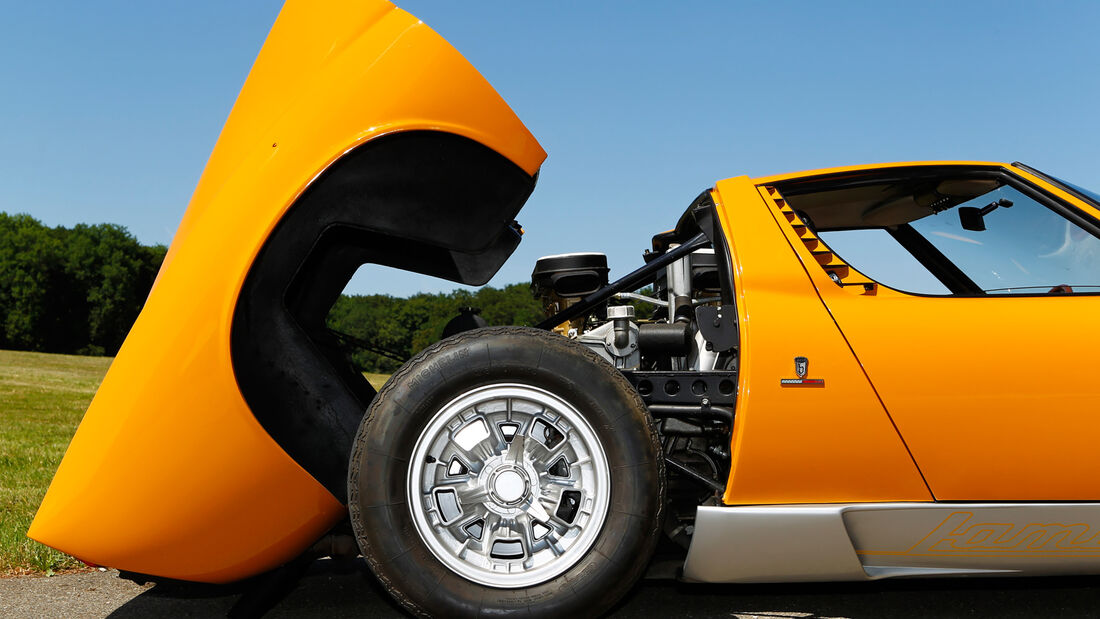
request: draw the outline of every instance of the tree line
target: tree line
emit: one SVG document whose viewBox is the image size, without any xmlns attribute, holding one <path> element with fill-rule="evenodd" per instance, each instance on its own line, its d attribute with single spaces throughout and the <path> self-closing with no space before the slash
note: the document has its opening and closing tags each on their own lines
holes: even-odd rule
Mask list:
<svg viewBox="0 0 1100 619">
<path fill-rule="evenodd" d="M 531 294 L 529 283 L 507 285 L 502 288 L 484 287 L 475 291 L 455 290 L 449 293 L 422 293 L 406 298 L 398 298 L 387 295 L 344 295 L 339 298 L 328 315 L 327 323 L 331 330 L 351 336 L 403 359 L 409 358 L 440 339 L 446 324 L 460 313 L 461 308 L 470 307 L 480 310 L 480 316 L 490 325 L 534 325 L 544 317 L 541 307 Z M 351 360 L 360 371 L 393 373 L 402 363 L 382 354 L 352 347 Z"/>
<path fill-rule="evenodd" d="M 0 348 L 46 352 L 94 355 L 115 354 L 143 304 L 166 252 L 164 245 L 142 245 L 124 227 L 112 224 L 79 224 L 71 228 L 46 226 L 29 215 L 0 213 Z"/>
<path fill-rule="evenodd" d="M 0 348 L 57 353 L 93 355 L 115 355 L 145 301 L 167 249 L 162 245 L 143 245 L 122 226 L 111 224 L 78 224 L 71 228 L 46 226 L 29 215 L 0 213 Z M 490 325 L 533 325 L 543 316 L 526 282 L 498 288 L 485 287 L 475 291 L 460 290 L 401 298 L 385 295 L 344 295 L 339 298 L 328 316 L 328 327 L 391 353 L 391 357 L 409 358 L 441 337 L 444 325 L 464 307 L 475 307 Z M 362 371 L 389 373 L 401 364 L 384 355 L 360 349 L 351 353 L 352 362 Z"/>
</svg>

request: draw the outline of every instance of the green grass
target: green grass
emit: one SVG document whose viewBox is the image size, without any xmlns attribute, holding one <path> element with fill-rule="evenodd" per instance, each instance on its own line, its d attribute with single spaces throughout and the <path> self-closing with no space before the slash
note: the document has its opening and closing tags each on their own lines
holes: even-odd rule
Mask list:
<svg viewBox="0 0 1100 619">
<path fill-rule="evenodd" d="M 26 538 L 25 533 L 76 428 L 110 363 L 110 358 L 43 354 L 0 350 L 0 574 L 34 571 L 47 572 L 81 567 L 77 560 Z"/>
<path fill-rule="evenodd" d="M 389 379 L 390 375 L 388 374 L 380 374 L 364 372 L 363 374 L 374 388 L 379 391 L 384 384 Z"/>
<path fill-rule="evenodd" d="M 0 350 L 0 575 L 42 572 L 46 573 L 78 568 L 83 564 L 73 558 L 26 538 L 25 533 L 76 428 L 111 362 L 111 358 L 59 355 Z M 390 376 L 385 374 L 363 373 L 370 383 L 378 390 Z"/>
</svg>

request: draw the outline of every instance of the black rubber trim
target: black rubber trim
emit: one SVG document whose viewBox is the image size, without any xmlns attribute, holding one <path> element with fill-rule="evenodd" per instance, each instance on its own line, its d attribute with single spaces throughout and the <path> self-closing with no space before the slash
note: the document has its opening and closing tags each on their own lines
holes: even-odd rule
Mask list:
<svg viewBox="0 0 1100 619">
<path fill-rule="evenodd" d="M 732 259 L 730 253 L 729 241 L 726 237 L 716 206 L 711 196 L 712 190 L 708 190 L 696 200 L 702 208 L 698 215 L 702 228 L 711 230 L 709 237 L 712 242 L 718 269 L 721 290 L 722 304 L 728 307 L 732 314 L 736 325 L 737 323 L 737 312 L 734 292 L 734 284 L 732 272 Z"/>
<path fill-rule="evenodd" d="M 354 434 L 376 391 L 347 361 L 337 339 L 325 328 L 326 315 L 360 264 L 375 263 L 473 285 L 486 283 L 520 243 L 514 218 L 534 188 L 535 179 L 505 157 L 473 140 L 442 132 L 416 131 L 380 137 L 354 149 L 321 174 L 283 217 L 264 244 L 248 274 L 236 304 L 231 333 L 232 360 L 239 388 L 258 422 L 287 453 L 341 502 L 346 502 L 347 467 Z"/>
<path fill-rule="evenodd" d="M 1038 177 L 1056 187 L 1075 197 L 1093 207 L 1100 209 L 1100 202 L 1082 191 L 1068 182 L 1047 174 L 1030 166 L 1017 161 L 1010 164 Z"/>
</svg>

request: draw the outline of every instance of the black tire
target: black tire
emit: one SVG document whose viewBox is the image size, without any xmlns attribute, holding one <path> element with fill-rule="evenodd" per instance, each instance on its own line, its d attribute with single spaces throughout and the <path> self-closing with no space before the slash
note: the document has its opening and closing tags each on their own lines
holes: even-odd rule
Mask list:
<svg viewBox="0 0 1100 619">
<path fill-rule="evenodd" d="M 661 449 L 653 421 L 638 394 L 618 370 L 581 345 L 545 331 L 518 327 L 490 327 L 462 333 L 434 344 L 404 365 L 380 391 L 358 429 L 350 461 L 348 494 L 351 521 L 361 550 L 375 575 L 404 607 L 416 615 L 444 617 L 513 616 L 598 616 L 625 595 L 645 570 L 658 539 L 665 496 L 665 477 Z M 610 478 L 610 499 L 605 519 L 593 544 L 569 569 L 547 581 L 519 588 L 501 588 L 480 584 L 459 575 L 436 557 L 416 529 L 408 495 L 409 457 L 431 418 L 454 398 L 475 388 L 502 383 L 521 384 L 541 389 L 571 403 L 593 429 L 606 456 Z"/>
</svg>

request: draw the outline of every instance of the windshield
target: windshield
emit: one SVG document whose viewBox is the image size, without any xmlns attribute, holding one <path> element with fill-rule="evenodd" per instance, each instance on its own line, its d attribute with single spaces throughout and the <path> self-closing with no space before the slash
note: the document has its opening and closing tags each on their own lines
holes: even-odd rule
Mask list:
<svg viewBox="0 0 1100 619">
<path fill-rule="evenodd" d="M 984 293 L 1046 293 L 1060 287 L 1059 292 L 1096 292 L 1100 287 L 1100 239 L 1009 185 L 1003 186 L 951 209 L 910 222 L 911 226 L 969 277 Z M 958 212 L 967 208 L 989 210 L 981 218 L 981 225 L 965 226 Z"/>
</svg>

